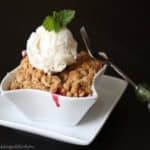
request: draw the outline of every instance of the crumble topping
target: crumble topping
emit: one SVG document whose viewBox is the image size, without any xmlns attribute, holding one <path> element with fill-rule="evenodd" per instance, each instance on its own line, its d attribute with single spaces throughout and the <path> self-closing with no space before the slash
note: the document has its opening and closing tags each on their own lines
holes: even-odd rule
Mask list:
<svg viewBox="0 0 150 150">
<path fill-rule="evenodd" d="M 22 59 L 18 69 L 16 73 L 15 79 L 11 82 L 8 88 L 9 90 L 16 89 L 27 89 L 25 88 L 32 89 L 36 89 L 48 91 L 52 93 L 60 94 L 60 95 L 72 97 L 83 97 L 91 95 L 92 93 L 91 85 L 92 85 L 93 78 L 95 74 L 102 66 L 101 62 L 98 60 L 90 58 L 90 56 L 85 52 L 83 51 L 79 53 L 79 56 L 76 63 L 73 64 L 68 67 L 63 71 L 59 73 L 50 75 L 46 73 L 45 73 L 41 70 L 34 68 L 29 62 L 29 60 L 27 56 Z"/>
</svg>

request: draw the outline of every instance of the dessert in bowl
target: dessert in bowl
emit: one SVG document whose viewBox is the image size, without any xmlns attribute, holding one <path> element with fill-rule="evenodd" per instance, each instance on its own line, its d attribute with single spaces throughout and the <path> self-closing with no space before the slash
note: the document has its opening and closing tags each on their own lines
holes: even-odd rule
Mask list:
<svg viewBox="0 0 150 150">
<path fill-rule="evenodd" d="M 65 25 L 70 22 L 74 15 L 74 11 L 68 10 L 58 12 L 54 12 L 52 16 L 48 16 L 44 21 L 42 26 L 38 27 L 36 31 L 31 34 L 27 42 L 27 47 L 22 59 L 20 65 L 12 71 L 7 74 L 3 79 L 1 83 L 1 93 L 5 95 L 9 99 L 19 108 L 31 119 L 37 121 L 46 121 L 52 123 L 64 125 L 76 125 L 93 105 L 96 101 L 98 96 L 95 89 L 95 85 L 96 79 L 100 77 L 104 72 L 106 68 L 106 65 L 102 65 L 101 61 L 91 58 L 85 51 L 77 52 L 77 43 L 73 36 L 71 32 Z M 64 16 L 69 18 L 63 20 Z"/>
</svg>

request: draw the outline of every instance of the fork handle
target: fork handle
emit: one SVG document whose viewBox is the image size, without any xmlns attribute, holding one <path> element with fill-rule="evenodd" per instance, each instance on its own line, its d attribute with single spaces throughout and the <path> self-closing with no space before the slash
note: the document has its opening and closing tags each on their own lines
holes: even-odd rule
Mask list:
<svg viewBox="0 0 150 150">
<path fill-rule="evenodd" d="M 111 67 L 124 79 L 134 87 L 134 89 L 137 89 L 138 87 L 133 80 L 132 81 L 130 77 L 129 79 L 129 76 L 123 72 L 120 68 L 110 61 L 108 60 L 105 62 Z"/>
</svg>

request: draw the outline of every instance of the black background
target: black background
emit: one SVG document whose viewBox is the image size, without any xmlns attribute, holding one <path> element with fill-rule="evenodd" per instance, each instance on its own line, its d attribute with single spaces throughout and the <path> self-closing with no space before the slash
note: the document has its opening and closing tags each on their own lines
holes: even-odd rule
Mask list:
<svg viewBox="0 0 150 150">
<path fill-rule="evenodd" d="M 119 1 L 111 0 L 93 0 L 89 1 L 85 0 L 51 0 L 47 1 L 41 0 L 32 1 L 26 0 L 23 1 L 19 0 L 1 0 L 0 3 L 0 75 L 1 80 L 6 72 L 18 65 L 21 57 L 21 50 L 26 48 L 26 41 L 32 31 L 34 31 L 36 27 L 40 25 L 44 17 L 54 10 L 57 10 L 66 8 L 75 9 L 77 12 L 76 18 L 70 26 L 69 26 L 79 43 L 79 50 L 84 48 L 79 32 L 79 28 L 83 25 L 86 26 L 91 37 L 95 49 L 100 50 L 104 50 L 113 60 L 120 67 L 136 82 L 145 82 L 150 84 L 150 45 L 149 47 L 150 40 L 149 35 L 150 37 L 149 4 L 143 1 L 123 0 Z M 36 150 L 57 149 L 75 149 L 92 149 L 115 150 L 142 150 L 140 149 L 146 150 L 150 149 L 150 114 L 147 109 L 147 104 L 140 103 L 136 99 L 132 87 L 129 86 L 115 109 L 112 113 L 107 122 L 92 144 L 85 147 L 68 144 L 26 133 L 3 127 L 0 127 L 0 144 L 6 145 L 17 144 L 25 144 L 34 145 Z M 116 75 L 110 68 L 108 71 L 109 74 Z"/>
</svg>

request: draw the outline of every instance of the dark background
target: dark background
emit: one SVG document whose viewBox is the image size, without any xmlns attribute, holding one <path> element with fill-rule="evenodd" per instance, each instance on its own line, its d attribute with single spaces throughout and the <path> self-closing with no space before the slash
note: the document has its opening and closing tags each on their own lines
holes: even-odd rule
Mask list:
<svg viewBox="0 0 150 150">
<path fill-rule="evenodd" d="M 26 41 L 32 31 L 34 31 L 41 23 L 44 17 L 54 10 L 57 10 L 66 8 L 75 9 L 77 12 L 76 18 L 70 26 L 74 35 L 79 42 L 79 50 L 84 48 L 79 32 L 79 28 L 83 25 L 86 26 L 91 37 L 95 49 L 100 50 L 104 50 L 113 60 L 120 67 L 136 82 L 145 82 L 150 84 L 150 38 L 149 39 L 150 33 L 149 8 L 147 3 L 143 1 L 123 0 L 119 1 L 111 0 L 90 0 L 92 1 L 82 0 L 51 0 L 47 1 L 41 0 L 32 1 L 26 0 L 23 1 L 19 0 L 1 0 L 0 3 L 0 76 L 1 80 L 2 78 L 8 70 L 9 71 L 19 63 L 21 56 L 20 57 L 21 50 L 26 48 Z M 90 146 L 84 147 L 58 142 L 57 141 L 26 133 L 3 127 L 0 127 L 0 144 L 6 145 L 17 144 L 25 144 L 34 145 L 36 150 L 61 149 L 67 150 L 86 149 L 123 150 L 150 150 L 150 114 L 147 109 L 147 104 L 141 103 L 136 100 L 132 87 L 129 86 L 115 109 L 112 113 L 102 130 L 94 141 Z M 114 75 L 116 74 L 109 68 L 108 73 Z"/>
</svg>

